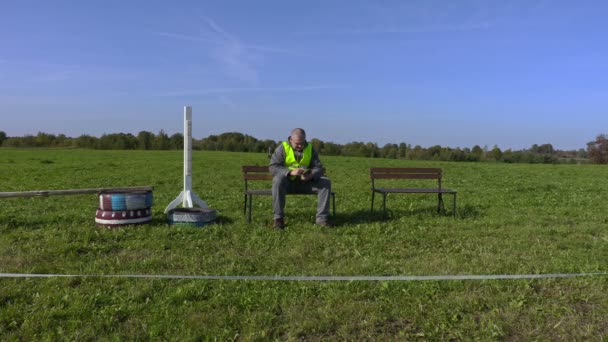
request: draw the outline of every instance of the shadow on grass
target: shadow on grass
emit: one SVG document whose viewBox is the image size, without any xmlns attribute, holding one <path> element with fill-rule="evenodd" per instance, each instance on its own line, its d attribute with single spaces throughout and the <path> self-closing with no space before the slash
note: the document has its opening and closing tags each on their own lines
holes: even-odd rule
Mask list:
<svg viewBox="0 0 608 342">
<path fill-rule="evenodd" d="M 445 209 L 439 212 L 437 211 L 437 207 L 433 205 L 434 206 L 429 206 L 410 209 L 394 208 L 388 208 L 386 212 L 386 219 L 383 219 L 383 214 L 381 209 L 377 209 L 372 213 L 369 211 L 359 211 L 362 213 L 366 213 L 368 217 L 366 220 L 360 222 L 378 222 L 389 221 L 403 217 L 413 217 L 424 218 L 440 216 L 445 217 L 453 217 L 453 213 L 451 209 Z M 484 213 L 488 206 L 480 206 L 466 205 L 460 208 L 457 208 L 456 213 L 456 219 L 463 219 L 478 218 L 484 216 Z"/>
<path fill-rule="evenodd" d="M 231 218 L 226 216 L 219 215 L 218 217 L 217 215 L 216 222 L 218 224 L 231 224 L 235 221 Z"/>
<path fill-rule="evenodd" d="M 17 219 L 12 219 L 4 221 L 2 226 L 0 228 L 0 233 L 5 233 L 20 229 L 27 231 L 34 231 L 43 229 L 49 225 L 49 221 L 42 219 L 34 219 L 28 218 L 30 219 L 25 219 L 21 220 Z"/>
<path fill-rule="evenodd" d="M 391 208 L 389 207 L 386 212 L 386 216 L 384 221 L 389 221 L 403 217 L 409 217 L 426 218 L 443 216 L 448 217 L 452 217 L 452 211 L 445 211 L 438 212 L 436 206 L 426 206 L 424 207 L 419 207 L 411 209 L 405 209 L 397 207 Z M 380 221 L 383 221 L 383 213 L 381 209 L 374 211 L 374 215 L 378 217 Z"/>
<path fill-rule="evenodd" d="M 461 208 L 462 209 L 457 210 L 457 217 L 460 218 L 464 219 L 471 218 L 476 218 L 480 217 L 485 216 L 485 210 L 489 208 L 489 205 L 477 206 L 470 205 L 466 205 Z"/>
<path fill-rule="evenodd" d="M 165 225 L 167 226 L 171 226 L 168 221 L 166 217 L 165 218 L 161 217 L 154 217 L 149 223 L 155 226 L 161 226 Z M 216 218 L 214 223 L 217 224 L 223 225 L 227 224 L 231 224 L 235 221 L 231 218 L 226 216 L 220 215 L 219 214 Z"/>
<path fill-rule="evenodd" d="M 373 223 L 378 222 L 382 222 L 382 214 L 378 215 L 377 212 L 371 213 L 370 210 L 358 210 L 345 213 L 337 212 L 335 217 L 330 217 L 336 227 L 353 224 Z"/>
</svg>

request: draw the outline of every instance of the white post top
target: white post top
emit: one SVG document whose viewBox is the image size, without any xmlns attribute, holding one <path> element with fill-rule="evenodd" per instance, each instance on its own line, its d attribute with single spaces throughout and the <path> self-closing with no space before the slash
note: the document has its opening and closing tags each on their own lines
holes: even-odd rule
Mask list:
<svg viewBox="0 0 608 342">
<path fill-rule="evenodd" d="M 192 107 L 190 106 L 184 106 L 184 120 L 188 120 L 188 121 L 192 120 Z"/>
</svg>

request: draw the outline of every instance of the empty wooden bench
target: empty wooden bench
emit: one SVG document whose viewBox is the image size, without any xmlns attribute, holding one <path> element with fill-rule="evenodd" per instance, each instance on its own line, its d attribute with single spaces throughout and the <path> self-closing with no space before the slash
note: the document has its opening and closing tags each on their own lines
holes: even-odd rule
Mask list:
<svg viewBox="0 0 608 342">
<path fill-rule="evenodd" d="M 372 190 L 371 211 L 373 212 L 375 192 L 383 195 L 383 200 L 382 206 L 383 210 L 383 218 L 386 218 L 386 198 L 389 193 L 414 194 L 429 193 L 438 195 L 438 213 L 444 206 L 442 194 L 453 194 L 453 204 L 452 213 L 455 218 L 456 214 L 456 195 L 457 191 L 449 189 L 442 188 L 442 169 L 438 168 L 410 168 L 388 167 L 371 167 L 370 172 Z M 437 186 L 431 188 L 409 187 L 377 187 L 376 180 L 398 180 L 400 179 L 425 180 L 437 180 Z"/>
<path fill-rule="evenodd" d="M 260 187 L 251 188 L 250 183 L 252 181 L 272 181 L 273 177 L 269 170 L 269 166 L 242 166 L 243 177 L 244 181 L 244 213 L 247 217 L 247 221 L 251 223 L 252 209 L 252 204 L 253 196 L 260 195 L 272 195 L 272 191 L 271 188 L 258 188 Z M 296 193 L 288 192 L 287 195 L 317 195 L 318 193 L 317 189 L 313 189 L 313 191 L 311 192 Z M 331 191 L 333 215 L 335 218 L 335 192 Z"/>
</svg>

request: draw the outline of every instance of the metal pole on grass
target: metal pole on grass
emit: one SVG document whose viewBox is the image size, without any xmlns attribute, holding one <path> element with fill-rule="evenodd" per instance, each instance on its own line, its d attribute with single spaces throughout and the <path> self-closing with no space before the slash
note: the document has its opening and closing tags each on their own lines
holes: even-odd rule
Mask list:
<svg viewBox="0 0 608 342">
<path fill-rule="evenodd" d="M 192 107 L 186 105 L 184 108 L 184 179 L 183 177 L 184 186 L 181 192 L 166 208 L 164 212 L 166 213 L 170 210 L 177 207 L 181 203 L 183 208 L 193 208 L 194 204 L 196 204 L 202 208 L 208 208 L 207 204 L 194 193 L 192 189 Z"/>
</svg>

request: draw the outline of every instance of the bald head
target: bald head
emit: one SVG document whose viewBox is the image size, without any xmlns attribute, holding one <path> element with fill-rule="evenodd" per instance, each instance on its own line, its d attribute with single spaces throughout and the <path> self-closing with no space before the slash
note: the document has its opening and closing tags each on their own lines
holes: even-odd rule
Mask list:
<svg viewBox="0 0 608 342">
<path fill-rule="evenodd" d="M 301 128 L 294 128 L 291 132 L 289 139 L 289 142 L 292 148 L 297 151 L 302 151 L 306 145 L 306 135 L 305 131 Z"/>
<path fill-rule="evenodd" d="M 294 138 L 296 137 L 301 138 L 304 140 L 306 139 L 306 134 L 303 128 L 294 128 L 291 132 L 290 136 Z"/>
</svg>

